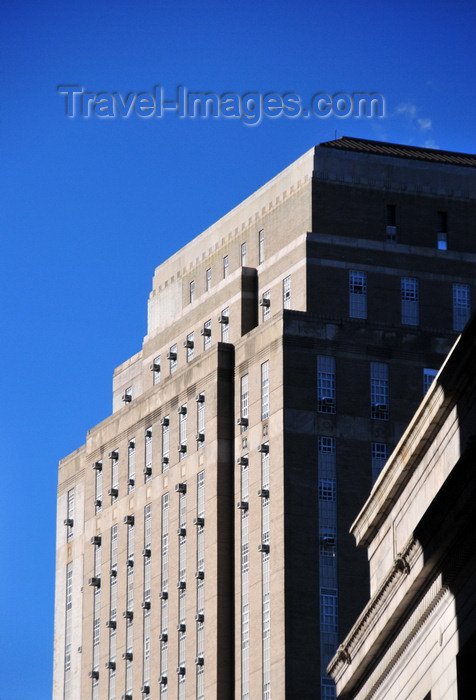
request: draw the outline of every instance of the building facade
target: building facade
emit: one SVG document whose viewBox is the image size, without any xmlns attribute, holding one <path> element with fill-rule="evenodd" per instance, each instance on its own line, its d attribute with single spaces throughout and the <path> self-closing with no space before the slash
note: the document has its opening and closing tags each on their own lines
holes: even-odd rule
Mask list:
<svg viewBox="0 0 476 700">
<path fill-rule="evenodd" d="M 113 373 L 113 414 L 88 432 L 85 444 L 59 463 L 54 699 L 112 700 L 134 697 L 239 700 L 335 697 L 335 687 L 325 668 L 369 595 L 366 559 L 355 547 L 347 530 L 471 311 L 474 297 L 476 156 L 344 138 L 315 147 L 157 268 L 148 305 L 148 331 L 141 350 Z"/>
<path fill-rule="evenodd" d="M 476 477 L 474 467 L 476 456 L 476 318 L 473 318 L 455 345 L 374 487 L 351 529 L 358 544 L 367 548 L 370 568 L 371 598 L 330 664 L 330 671 L 336 680 L 339 698 L 357 700 L 470 700 L 474 695 L 474 662 L 476 647 L 476 533 L 474 514 L 476 499 Z"/>
</svg>

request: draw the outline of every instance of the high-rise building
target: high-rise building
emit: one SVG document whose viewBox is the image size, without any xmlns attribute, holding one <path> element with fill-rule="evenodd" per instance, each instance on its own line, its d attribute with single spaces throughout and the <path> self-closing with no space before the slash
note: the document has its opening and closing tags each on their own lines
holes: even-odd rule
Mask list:
<svg viewBox="0 0 476 700">
<path fill-rule="evenodd" d="M 113 414 L 88 432 L 85 444 L 59 463 L 54 700 L 115 700 L 145 697 L 173 700 L 268 700 L 334 698 L 335 688 L 325 668 L 369 596 L 368 567 L 364 553 L 356 549 L 348 530 L 382 467 L 471 312 L 474 300 L 476 156 L 343 137 L 312 149 L 157 268 L 148 305 L 148 331 L 141 350 L 113 373 Z"/>
</svg>

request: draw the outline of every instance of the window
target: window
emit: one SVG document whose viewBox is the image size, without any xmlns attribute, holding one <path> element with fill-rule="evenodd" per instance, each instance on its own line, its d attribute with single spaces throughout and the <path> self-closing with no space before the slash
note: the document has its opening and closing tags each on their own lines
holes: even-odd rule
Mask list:
<svg viewBox="0 0 476 700">
<path fill-rule="evenodd" d="M 241 261 L 241 266 L 246 266 L 246 242 L 243 242 L 241 245 L 240 251 Z"/>
<path fill-rule="evenodd" d="M 437 246 L 438 250 L 447 250 L 447 231 L 448 233 L 447 224 L 447 211 L 437 211 L 438 218 L 437 241 Z"/>
<path fill-rule="evenodd" d="M 111 489 L 110 494 L 112 498 L 112 502 L 115 502 L 117 500 L 119 487 L 119 457 L 117 451 L 113 451 L 111 454 Z"/>
<path fill-rule="evenodd" d="M 180 409 L 179 420 L 179 461 L 185 458 L 187 450 L 187 406 L 183 405 Z"/>
<path fill-rule="evenodd" d="M 269 361 L 265 361 L 261 366 L 261 420 L 266 420 L 269 416 L 269 400 L 270 396 L 269 379 Z"/>
<path fill-rule="evenodd" d="M 144 473 L 146 482 L 151 480 L 152 476 L 152 429 L 151 427 L 146 430 L 145 435 L 145 458 Z"/>
<path fill-rule="evenodd" d="M 336 483 L 335 479 L 323 479 L 319 478 L 319 499 L 325 501 L 329 501 L 333 502 L 336 501 Z"/>
<path fill-rule="evenodd" d="M 453 284 L 453 329 L 456 331 L 462 331 L 468 320 L 470 315 L 470 287 L 466 284 Z"/>
<path fill-rule="evenodd" d="M 162 495 L 162 504 L 161 523 L 162 527 L 161 546 L 161 592 L 168 592 L 168 572 L 169 566 L 168 547 L 169 525 L 169 494 Z M 161 598 L 161 617 L 160 658 L 160 671 L 161 677 L 167 678 L 168 666 L 168 643 L 167 639 L 168 631 L 168 598 L 164 594 Z M 161 684 L 161 696 L 167 697 L 167 684 Z"/>
<path fill-rule="evenodd" d="M 72 637 L 73 621 L 72 617 L 73 597 L 73 572 L 72 563 L 68 563 L 66 567 L 65 603 L 65 642 L 64 665 L 64 700 L 72 700 L 71 689 L 72 674 L 71 669 L 72 645 Z"/>
<path fill-rule="evenodd" d="M 193 359 L 194 355 L 194 333 L 192 332 L 187 335 L 187 338 L 185 342 L 186 352 L 186 361 L 189 362 Z"/>
<path fill-rule="evenodd" d="M 170 350 L 168 354 L 168 358 L 170 362 L 170 374 L 174 373 L 176 371 L 177 367 L 177 344 L 174 344 L 174 345 L 170 347 Z"/>
<path fill-rule="evenodd" d="M 395 242 L 397 238 L 396 215 L 396 206 L 392 204 L 388 204 L 386 211 L 386 231 L 387 241 L 391 242 Z"/>
<path fill-rule="evenodd" d="M 129 443 L 128 448 L 128 492 L 130 493 L 134 490 L 135 486 L 135 458 L 136 454 L 135 445 L 135 439 L 131 439 Z"/>
<path fill-rule="evenodd" d="M 372 451 L 371 458 L 372 456 L 372 483 L 375 483 L 379 475 L 386 463 L 388 459 L 389 455 L 389 446 L 385 443 L 372 443 L 371 447 Z"/>
<path fill-rule="evenodd" d="M 258 264 L 262 264 L 264 261 L 264 230 L 260 230 L 258 234 Z"/>
<path fill-rule="evenodd" d="M 413 278 L 405 278 L 401 278 L 401 320 L 402 324 L 414 325 L 418 325 L 419 321 L 419 296 L 418 281 Z"/>
<path fill-rule="evenodd" d="M 268 290 L 263 293 L 261 305 L 262 305 L 262 320 L 264 321 L 268 320 L 271 314 L 270 301 L 270 290 Z"/>
<path fill-rule="evenodd" d="M 423 395 L 425 395 L 430 387 L 432 383 L 435 376 L 437 375 L 438 371 L 437 369 L 425 368 L 423 370 Z"/>
<path fill-rule="evenodd" d="M 211 287 L 211 268 L 208 268 L 206 271 L 206 291 L 209 291 Z"/>
<path fill-rule="evenodd" d="M 320 591 L 321 631 L 326 632 L 337 633 L 338 631 L 337 627 L 338 623 L 337 608 L 337 590 L 329 588 L 321 588 Z"/>
<path fill-rule="evenodd" d="M 153 370 L 153 384 L 155 385 L 159 383 L 161 378 L 161 358 L 162 357 L 158 356 L 154 359 L 151 369 Z"/>
<path fill-rule="evenodd" d="M 330 356 L 318 356 L 318 411 L 322 413 L 335 413 L 336 409 L 336 389 L 335 366 L 335 359 Z"/>
<path fill-rule="evenodd" d="M 229 307 L 223 309 L 220 317 L 221 321 L 221 342 L 229 342 Z"/>
<path fill-rule="evenodd" d="M 205 394 L 199 394 L 200 399 L 197 403 L 197 437 L 199 438 L 197 441 L 197 446 L 200 450 L 204 445 L 205 429 Z"/>
<path fill-rule="evenodd" d="M 438 250 L 447 250 L 447 234 L 445 233 L 438 233 L 437 236 L 437 246 Z"/>
<path fill-rule="evenodd" d="M 204 342 L 204 350 L 209 349 L 207 348 L 211 347 L 212 341 L 211 335 L 212 331 L 212 324 L 211 320 L 207 320 L 204 324 L 203 332 Z"/>
<path fill-rule="evenodd" d="M 189 301 L 191 304 L 194 300 L 195 296 L 195 282 L 193 279 L 189 284 Z"/>
<path fill-rule="evenodd" d="M 229 265 L 229 257 L 227 254 L 223 259 L 223 277 L 224 279 L 228 277 Z"/>
<path fill-rule="evenodd" d="M 371 362 L 370 369 L 371 374 L 370 379 L 371 411 L 371 418 L 381 420 L 388 420 L 388 365 L 383 363 Z"/>
<path fill-rule="evenodd" d="M 162 472 L 166 471 L 169 467 L 170 447 L 169 416 L 165 416 L 161 421 L 162 427 Z"/>
<path fill-rule="evenodd" d="M 287 276 L 283 281 L 283 309 L 291 309 L 291 276 Z"/>
<path fill-rule="evenodd" d="M 96 463 L 95 476 L 95 512 L 97 513 L 102 510 L 102 462 Z"/>
<path fill-rule="evenodd" d="M 67 506 L 66 510 L 67 526 L 67 541 L 70 541 L 73 537 L 74 513 L 74 503 L 75 497 L 74 488 L 68 491 L 67 496 Z"/>
<path fill-rule="evenodd" d="M 349 273 L 349 316 L 353 318 L 367 319 L 367 276 L 365 272 L 351 270 Z"/>
<path fill-rule="evenodd" d="M 240 383 L 240 417 L 247 420 L 248 419 L 249 399 L 249 391 L 248 374 L 241 376 Z M 242 426 L 242 432 L 246 430 L 247 424 Z"/>
</svg>

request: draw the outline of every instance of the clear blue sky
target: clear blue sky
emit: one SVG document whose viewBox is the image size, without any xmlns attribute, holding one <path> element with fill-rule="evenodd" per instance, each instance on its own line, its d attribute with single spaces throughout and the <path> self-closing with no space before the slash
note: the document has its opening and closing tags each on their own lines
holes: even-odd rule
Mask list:
<svg viewBox="0 0 476 700">
<path fill-rule="evenodd" d="M 0 217 L 1 368 L 2 483 L 0 516 L 2 535 L 0 700 L 46 700 L 51 698 L 57 461 L 83 443 L 86 431 L 110 413 L 112 369 L 139 350 L 146 331 L 146 305 L 154 267 L 312 146 L 341 134 L 476 153 L 475 1 L 299 1 L 183 2 L 102 0 L 76 2 L 4 0 L 0 28 L 0 136 L 1 160 Z M 66 118 L 64 97 L 57 93 L 57 85 L 82 85 L 87 92 L 149 93 L 161 84 L 171 100 L 178 84 L 194 91 L 221 93 L 298 93 L 306 103 L 316 93 L 380 92 L 386 99 L 386 118 L 267 118 L 253 127 L 234 119 L 180 119 L 170 112 L 163 118 Z"/>
</svg>

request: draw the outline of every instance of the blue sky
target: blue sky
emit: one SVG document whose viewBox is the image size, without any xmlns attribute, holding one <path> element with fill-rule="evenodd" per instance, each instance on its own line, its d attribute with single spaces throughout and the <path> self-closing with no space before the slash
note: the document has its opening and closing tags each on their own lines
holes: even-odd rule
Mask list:
<svg viewBox="0 0 476 700">
<path fill-rule="evenodd" d="M 0 166 L 1 339 L 3 459 L 0 518 L 3 535 L 3 574 L 0 578 L 1 626 L 0 700 L 46 700 L 51 697 L 52 671 L 57 461 L 83 443 L 86 431 L 111 412 L 112 369 L 139 350 L 146 331 L 146 305 L 154 267 L 315 144 L 343 135 L 475 153 L 476 126 L 475 53 L 476 5 L 471 1 L 448 2 L 301 1 L 181 2 L 102 0 L 76 2 L 4 1 L 0 29 Z M 181 119 L 172 112 L 161 118 L 67 118 L 58 85 L 81 85 L 88 93 L 151 93 L 158 84 L 171 100 L 178 84 L 196 92 L 299 94 L 306 104 L 315 93 L 379 92 L 385 97 L 386 115 L 382 118 L 299 117 L 266 118 L 253 127 L 235 118 Z"/>
</svg>

